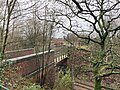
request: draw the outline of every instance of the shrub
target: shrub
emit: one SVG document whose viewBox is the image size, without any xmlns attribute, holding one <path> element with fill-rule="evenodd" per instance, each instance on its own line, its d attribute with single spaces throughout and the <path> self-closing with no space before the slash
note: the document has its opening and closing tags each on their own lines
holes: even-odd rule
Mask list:
<svg viewBox="0 0 120 90">
<path fill-rule="evenodd" d="M 72 88 L 72 77 L 71 79 L 70 72 L 68 71 L 66 71 L 65 75 L 63 71 L 60 71 L 58 75 L 58 79 L 55 86 L 54 90 L 71 90 Z"/>
</svg>

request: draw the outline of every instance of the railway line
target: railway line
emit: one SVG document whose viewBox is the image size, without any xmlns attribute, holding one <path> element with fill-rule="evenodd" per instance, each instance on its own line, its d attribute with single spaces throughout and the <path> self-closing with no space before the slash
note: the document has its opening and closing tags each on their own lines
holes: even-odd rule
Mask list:
<svg viewBox="0 0 120 90">
<path fill-rule="evenodd" d="M 74 84 L 74 90 L 94 90 L 94 87 L 92 83 L 87 84 L 89 83 L 88 82 L 86 83 L 81 82 L 77 81 L 75 81 Z M 102 86 L 102 90 L 115 90 L 115 89 L 104 86 Z"/>
<path fill-rule="evenodd" d="M 77 80 L 74 84 L 74 90 L 93 90 L 94 87 L 92 85 L 84 84 L 86 83 L 77 82 Z"/>
</svg>

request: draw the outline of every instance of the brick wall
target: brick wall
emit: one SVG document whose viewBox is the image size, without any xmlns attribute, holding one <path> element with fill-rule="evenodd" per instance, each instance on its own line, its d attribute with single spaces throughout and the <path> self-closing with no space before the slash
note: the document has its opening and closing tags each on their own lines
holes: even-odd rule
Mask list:
<svg viewBox="0 0 120 90">
<path fill-rule="evenodd" d="M 34 48 L 30 48 L 28 49 L 23 49 L 19 50 L 9 51 L 5 52 L 5 58 L 7 59 L 19 57 L 32 54 L 34 53 Z"/>
<path fill-rule="evenodd" d="M 33 78 L 34 82 L 38 82 L 40 77 L 41 77 L 41 72 L 38 72 L 39 68 L 41 71 L 43 57 L 43 53 L 41 51 L 40 53 L 27 55 L 25 56 L 15 58 L 9 59 L 6 61 L 14 63 L 11 65 L 15 68 L 17 68 L 17 74 L 24 76 L 24 77 Z M 55 78 L 54 79 L 55 74 L 54 61 L 54 52 L 52 49 L 48 55 L 48 51 L 45 51 L 44 54 L 44 59 L 45 63 L 44 64 L 46 67 L 44 71 L 45 73 L 46 71 L 46 80 L 48 80 L 44 82 L 47 82 L 45 83 L 49 85 L 49 84 L 53 85 Z M 52 80 L 50 80 L 50 77 L 52 77 Z"/>
</svg>

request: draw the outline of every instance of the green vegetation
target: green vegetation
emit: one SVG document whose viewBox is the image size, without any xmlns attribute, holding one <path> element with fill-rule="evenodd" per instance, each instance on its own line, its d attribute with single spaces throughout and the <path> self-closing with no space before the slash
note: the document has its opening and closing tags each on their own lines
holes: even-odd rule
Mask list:
<svg viewBox="0 0 120 90">
<path fill-rule="evenodd" d="M 54 90 L 71 90 L 72 88 L 72 79 L 70 73 L 70 71 L 66 71 L 65 75 L 63 71 L 60 71 L 58 75 L 58 81 L 57 79 L 56 84 Z"/>
<path fill-rule="evenodd" d="M 45 90 L 45 89 L 40 87 L 40 85 L 36 85 L 34 84 L 32 85 L 27 87 L 26 85 L 23 89 L 24 90 Z"/>
</svg>

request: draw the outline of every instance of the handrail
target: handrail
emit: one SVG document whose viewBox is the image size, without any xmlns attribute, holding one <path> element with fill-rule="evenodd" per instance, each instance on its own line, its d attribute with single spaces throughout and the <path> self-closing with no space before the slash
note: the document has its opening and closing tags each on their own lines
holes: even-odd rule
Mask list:
<svg viewBox="0 0 120 90">
<path fill-rule="evenodd" d="M 1 85 L 0 86 L 0 90 L 9 90 L 9 89 Z"/>
</svg>

